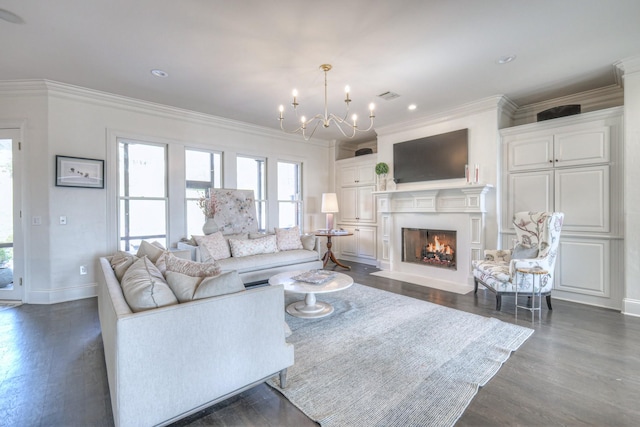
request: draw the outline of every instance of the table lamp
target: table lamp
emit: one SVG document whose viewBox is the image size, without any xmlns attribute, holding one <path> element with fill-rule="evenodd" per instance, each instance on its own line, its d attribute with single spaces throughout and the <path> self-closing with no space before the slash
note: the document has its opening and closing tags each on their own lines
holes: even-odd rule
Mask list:
<svg viewBox="0 0 640 427">
<path fill-rule="evenodd" d="M 338 206 L 337 197 L 336 193 L 323 193 L 322 196 L 321 212 L 326 214 L 326 227 L 328 231 L 333 230 L 333 213 L 339 212 Z"/>
</svg>

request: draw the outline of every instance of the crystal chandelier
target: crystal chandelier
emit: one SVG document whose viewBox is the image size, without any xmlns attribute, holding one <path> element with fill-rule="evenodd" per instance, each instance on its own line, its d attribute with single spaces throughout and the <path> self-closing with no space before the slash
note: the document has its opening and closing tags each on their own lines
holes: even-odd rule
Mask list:
<svg viewBox="0 0 640 427">
<path fill-rule="evenodd" d="M 346 111 L 343 117 L 339 117 L 332 113 L 328 113 L 327 96 L 327 73 L 333 67 L 329 64 L 322 64 L 319 68 L 324 71 L 324 114 L 320 113 L 308 120 L 303 116 L 299 116 L 300 126 L 293 130 L 289 130 L 285 129 L 283 124 L 284 118 L 284 105 L 279 105 L 279 116 L 280 126 L 283 131 L 291 133 L 301 132 L 304 139 L 309 140 L 313 135 L 320 124 L 327 129 L 333 121 L 343 135 L 348 138 L 353 138 L 357 132 L 365 132 L 372 129 L 374 122 L 374 103 L 369 104 L 369 116 L 370 122 L 368 128 L 364 129 L 360 129 L 357 125 L 357 114 L 351 115 L 351 124 L 347 119 L 349 112 L 349 105 L 351 101 L 349 94 L 350 90 L 349 85 L 345 87 L 346 96 L 344 101 L 346 105 Z M 299 105 L 297 101 L 298 92 L 294 88 L 292 105 L 297 119 L 298 115 L 297 107 Z M 307 130 L 312 127 L 311 133 L 307 136 Z M 343 127 L 347 129 L 346 133 Z"/>
</svg>

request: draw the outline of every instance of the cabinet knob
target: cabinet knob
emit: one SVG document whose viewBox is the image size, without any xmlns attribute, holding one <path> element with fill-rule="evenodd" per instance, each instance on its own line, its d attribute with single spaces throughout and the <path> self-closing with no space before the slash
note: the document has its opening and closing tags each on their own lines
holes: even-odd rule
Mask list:
<svg viewBox="0 0 640 427">
<path fill-rule="evenodd" d="M 553 163 L 553 160 L 551 159 L 548 161 L 551 163 Z"/>
</svg>

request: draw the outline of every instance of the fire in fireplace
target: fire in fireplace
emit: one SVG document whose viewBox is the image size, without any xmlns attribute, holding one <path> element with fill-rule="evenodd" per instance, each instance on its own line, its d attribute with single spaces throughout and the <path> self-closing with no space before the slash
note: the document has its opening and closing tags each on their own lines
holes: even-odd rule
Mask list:
<svg viewBox="0 0 640 427">
<path fill-rule="evenodd" d="M 414 228 L 402 228 L 402 261 L 456 270 L 456 231 L 448 230 L 418 229 Z"/>
</svg>

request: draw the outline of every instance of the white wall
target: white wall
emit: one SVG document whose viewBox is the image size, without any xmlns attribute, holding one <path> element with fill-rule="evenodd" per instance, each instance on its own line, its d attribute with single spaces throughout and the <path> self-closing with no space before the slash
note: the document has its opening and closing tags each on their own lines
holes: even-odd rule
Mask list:
<svg viewBox="0 0 640 427">
<path fill-rule="evenodd" d="M 165 142 L 169 145 L 169 168 L 179 176 L 184 169 L 184 160 L 181 154 L 183 146 L 216 149 L 224 152 L 224 185 L 228 188 L 235 188 L 236 154 L 266 157 L 268 169 L 267 181 L 269 198 L 274 200 L 269 205 L 269 228 L 276 226 L 277 216 L 275 163 L 280 159 L 303 162 L 304 227 L 307 231 L 315 229 L 324 221 L 319 210 L 321 193 L 329 190 L 330 177 L 329 144 L 321 141 L 306 142 L 301 138 L 246 124 L 51 82 L 29 81 L 25 82 L 1 82 L 0 87 L 0 123 L 12 120 L 26 120 L 24 131 L 24 169 L 21 173 L 25 195 L 23 202 L 26 261 L 24 301 L 32 303 L 49 303 L 94 296 L 95 292 L 98 256 L 112 254 L 117 248 L 117 230 L 115 226 L 116 138 L 121 136 L 150 141 Z M 106 186 L 105 190 L 95 189 L 55 187 L 55 154 L 106 160 Z M 182 214 L 183 201 L 175 197 L 170 206 L 171 227 L 168 237 L 173 244 L 185 235 Z M 184 195 L 184 182 L 170 182 L 170 196 Z M 35 215 L 42 216 L 42 226 L 31 226 L 29 218 Z M 79 265 L 88 265 L 89 273 L 83 276 L 79 274 Z M 60 215 L 67 215 L 67 225 L 59 225 Z"/>
<path fill-rule="evenodd" d="M 487 195 L 486 202 L 487 209 L 486 220 L 486 247 L 495 248 L 498 244 L 498 215 L 500 211 L 497 205 L 499 198 L 495 197 L 499 190 L 500 150 L 498 126 L 499 114 L 499 107 L 502 97 L 495 97 L 462 106 L 454 110 L 441 113 L 437 116 L 425 118 L 414 122 L 389 126 L 375 129 L 378 134 L 378 162 L 386 162 L 390 168 L 389 176 L 393 178 L 393 144 L 466 128 L 469 129 L 469 165 L 480 164 L 480 182 L 494 186 L 494 190 Z M 437 185 L 437 180 L 423 183 L 411 183 L 398 185 L 397 189 L 419 189 Z M 460 183 L 464 183 L 464 179 L 460 179 Z"/>
<path fill-rule="evenodd" d="M 625 131 L 624 140 L 624 172 L 625 234 L 625 296 L 623 300 L 623 313 L 640 316 L 640 192 L 637 187 L 640 180 L 640 129 L 640 57 L 622 61 L 621 67 L 624 71 L 624 91 L 625 99 L 624 122 Z"/>
</svg>

